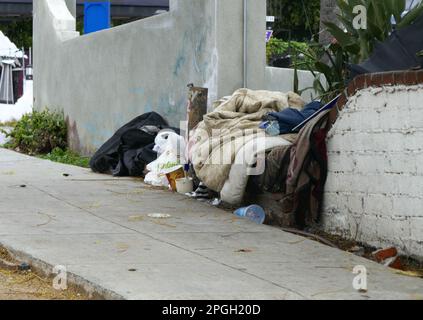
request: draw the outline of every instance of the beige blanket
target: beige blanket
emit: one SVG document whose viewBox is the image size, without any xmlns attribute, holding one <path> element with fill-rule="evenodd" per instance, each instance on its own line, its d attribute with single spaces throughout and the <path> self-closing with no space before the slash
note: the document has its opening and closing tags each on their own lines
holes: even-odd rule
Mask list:
<svg viewBox="0 0 423 320">
<path fill-rule="evenodd" d="M 231 97 L 226 100 L 221 100 L 215 111 L 207 114 L 193 133 L 190 139 L 193 143 L 191 151 L 191 156 L 195 171 L 199 179 L 212 190 L 220 192 L 228 178 L 230 170 L 233 164 L 238 151 L 247 143 L 252 140 L 264 136 L 264 131 L 258 128 L 263 116 L 271 112 L 279 112 L 288 107 L 301 109 L 304 105 L 304 103 L 300 96 L 292 92 L 287 93 L 264 91 L 256 91 L 245 89 L 239 89 Z"/>
</svg>

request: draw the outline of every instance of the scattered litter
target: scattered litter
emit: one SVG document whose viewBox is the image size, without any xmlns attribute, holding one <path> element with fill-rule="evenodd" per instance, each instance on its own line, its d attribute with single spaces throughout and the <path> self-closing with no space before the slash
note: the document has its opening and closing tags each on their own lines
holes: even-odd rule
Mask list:
<svg viewBox="0 0 423 320">
<path fill-rule="evenodd" d="M 264 209 L 257 205 L 251 205 L 251 206 L 238 209 L 233 213 L 237 216 L 244 218 L 244 217 L 258 224 L 263 224 L 265 220 L 265 214 Z"/>
<path fill-rule="evenodd" d="M 21 271 L 29 271 L 31 268 L 29 264 L 25 263 L 21 263 L 18 267 L 18 270 Z"/>
<path fill-rule="evenodd" d="M 372 257 L 379 263 L 382 264 L 387 267 L 399 270 L 403 270 L 404 266 L 399 255 L 398 254 L 398 250 L 394 247 L 388 247 L 390 248 L 381 249 L 376 251 L 372 253 Z"/>
<path fill-rule="evenodd" d="M 127 270 L 130 272 L 135 272 L 138 270 L 136 269 L 132 268 Z"/>
<path fill-rule="evenodd" d="M 184 176 L 185 175 L 182 167 L 177 168 L 176 166 L 177 169 L 176 170 L 173 168 L 171 172 L 166 172 L 166 170 L 162 171 L 164 172 L 168 182 L 171 190 L 175 192 L 177 192 L 177 181 L 181 179 L 185 179 Z"/>
<path fill-rule="evenodd" d="M 27 186 L 23 184 L 24 185 L 20 185 L 20 188 L 26 188 Z"/>
<path fill-rule="evenodd" d="M 372 253 L 372 257 L 378 262 L 380 263 L 386 260 L 386 259 L 396 257 L 398 254 L 398 252 L 396 248 L 395 247 L 391 247 L 389 248 L 381 249 L 376 251 Z"/>
<path fill-rule="evenodd" d="M 71 175 L 67 173 L 63 173 L 64 178 L 65 177 L 69 177 Z"/>
<path fill-rule="evenodd" d="M 236 251 L 238 253 L 250 253 L 254 251 L 251 249 L 241 249 Z"/>
<path fill-rule="evenodd" d="M 156 219 L 167 219 L 173 217 L 169 214 L 162 214 L 158 213 L 154 213 L 152 214 L 148 214 L 148 217 Z"/>
<path fill-rule="evenodd" d="M 193 180 L 189 178 L 185 177 L 186 178 L 177 179 L 176 182 L 176 189 L 178 193 L 183 194 L 191 193 L 193 190 Z"/>
<path fill-rule="evenodd" d="M 403 270 L 404 268 L 403 264 L 402 263 L 401 258 L 398 256 L 390 258 L 389 258 L 384 261 L 383 264 L 387 267 L 393 268 L 394 269 Z"/>
<path fill-rule="evenodd" d="M 117 247 L 119 253 L 123 253 L 125 252 L 129 249 L 129 245 L 125 243 L 118 243 L 116 247 Z"/>
<path fill-rule="evenodd" d="M 143 221 L 145 217 L 141 215 L 136 215 L 128 217 L 128 221 L 133 222 Z"/>
</svg>

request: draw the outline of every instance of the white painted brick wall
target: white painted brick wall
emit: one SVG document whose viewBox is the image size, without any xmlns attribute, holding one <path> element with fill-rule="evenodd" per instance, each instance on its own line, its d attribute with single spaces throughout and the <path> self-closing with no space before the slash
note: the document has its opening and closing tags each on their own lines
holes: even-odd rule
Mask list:
<svg viewBox="0 0 423 320">
<path fill-rule="evenodd" d="M 328 136 L 329 171 L 324 200 L 323 227 L 326 231 L 339 234 L 378 247 L 394 245 L 406 254 L 423 260 L 423 85 L 406 87 L 398 86 L 365 89 L 360 91 L 350 99 Z"/>
</svg>

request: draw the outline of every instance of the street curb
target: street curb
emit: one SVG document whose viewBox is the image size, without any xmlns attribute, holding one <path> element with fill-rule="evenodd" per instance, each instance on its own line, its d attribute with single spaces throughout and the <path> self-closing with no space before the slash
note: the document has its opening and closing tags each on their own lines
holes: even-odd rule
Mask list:
<svg viewBox="0 0 423 320">
<path fill-rule="evenodd" d="M 87 280 L 80 276 L 71 272 L 67 272 L 67 280 L 68 286 L 87 294 L 90 298 L 90 300 L 125 300 L 124 297 L 108 289 L 102 287 L 92 282 Z M 35 273 L 49 279 L 52 279 L 57 275 L 52 272 L 54 266 L 30 255 L 22 251 L 13 249 L 9 246 L 5 245 L 0 240 L 0 247 L 6 249 L 12 258 L 22 263 L 26 263 L 31 266 L 31 270 Z"/>
</svg>

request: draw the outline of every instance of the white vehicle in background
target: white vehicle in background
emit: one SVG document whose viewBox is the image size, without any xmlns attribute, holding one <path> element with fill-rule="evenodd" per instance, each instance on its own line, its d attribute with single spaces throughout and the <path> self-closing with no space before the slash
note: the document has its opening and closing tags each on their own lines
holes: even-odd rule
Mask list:
<svg viewBox="0 0 423 320">
<path fill-rule="evenodd" d="M 29 70 L 32 75 L 32 67 L 29 68 L 30 64 L 30 60 L 23 50 L 17 48 L 17 46 L 6 36 L 0 31 L 0 68 L 1 72 L 0 83 L 0 123 L 9 122 L 15 120 L 19 120 L 22 116 L 24 114 L 32 111 L 33 101 L 33 80 L 27 80 L 27 74 Z M 19 72 L 22 72 L 22 79 L 23 95 L 15 102 L 15 97 L 13 83 L 13 75 Z"/>
</svg>

